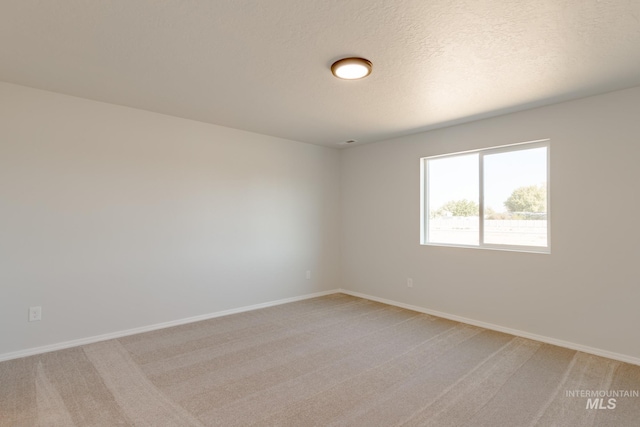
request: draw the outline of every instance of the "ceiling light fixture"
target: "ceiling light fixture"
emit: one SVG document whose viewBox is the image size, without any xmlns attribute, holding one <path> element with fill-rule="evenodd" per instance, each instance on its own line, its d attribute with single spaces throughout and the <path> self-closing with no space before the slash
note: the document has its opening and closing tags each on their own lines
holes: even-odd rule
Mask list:
<svg viewBox="0 0 640 427">
<path fill-rule="evenodd" d="M 343 79 L 351 80 L 360 79 L 368 76 L 372 70 L 372 63 L 368 60 L 363 58 L 352 57 L 341 59 L 332 64 L 331 69 L 334 76 Z"/>
</svg>

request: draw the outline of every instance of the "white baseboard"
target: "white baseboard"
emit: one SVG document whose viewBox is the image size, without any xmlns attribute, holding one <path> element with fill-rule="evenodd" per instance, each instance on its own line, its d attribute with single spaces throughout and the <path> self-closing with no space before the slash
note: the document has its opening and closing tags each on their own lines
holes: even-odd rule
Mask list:
<svg viewBox="0 0 640 427">
<path fill-rule="evenodd" d="M 325 291 L 267 302 L 258 304 L 221 311 L 167 322 L 94 336 L 28 349 L 2 354 L 0 354 L 0 362 L 64 349 L 127 336 L 171 327 L 229 315 L 283 304 L 328 295 L 338 293 L 342 290 L 335 289 L 333 290 Z"/>
<path fill-rule="evenodd" d="M 553 338 L 547 337 L 489 323 L 466 318 L 416 306 L 347 290 L 345 289 L 340 289 L 341 293 L 407 309 L 451 320 L 525 338 L 554 345 L 619 361 L 636 365 L 640 365 L 640 358 L 617 353 Z"/>
<path fill-rule="evenodd" d="M 455 321 L 546 343 L 640 366 L 640 358 L 630 356 L 578 344 L 497 325 L 408 304 L 344 289 L 335 289 L 326 291 L 236 308 L 167 322 L 74 340 L 2 354 L 0 354 L 0 362 L 93 343 L 166 328 L 263 308 L 337 293 L 341 293 L 407 309 Z"/>
</svg>

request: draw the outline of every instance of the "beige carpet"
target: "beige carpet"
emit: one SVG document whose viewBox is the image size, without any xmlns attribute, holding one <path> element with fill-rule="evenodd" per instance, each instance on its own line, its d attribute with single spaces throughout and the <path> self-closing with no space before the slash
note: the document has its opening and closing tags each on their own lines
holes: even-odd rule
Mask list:
<svg viewBox="0 0 640 427">
<path fill-rule="evenodd" d="M 567 396 L 568 391 L 640 391 L 640 367 L 446 320 L 341 294 L 327 296 L 26 358 L 0 363 L 0 426 L 330 426 L 620 426 L 640 426 L 640 397 L 617 397 L 614 409 L 587 409 L 588 397 Z"/>
</svg>

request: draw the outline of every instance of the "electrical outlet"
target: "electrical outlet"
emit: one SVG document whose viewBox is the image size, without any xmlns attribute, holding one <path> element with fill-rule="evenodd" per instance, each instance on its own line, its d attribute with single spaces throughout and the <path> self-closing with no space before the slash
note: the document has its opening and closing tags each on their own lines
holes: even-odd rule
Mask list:
<svg viewBox="0 0 640 427">
<path fill-rule="evenodd" d="M 411 288 L 413 287 L 413 279 L 411 278 L 407 278 L 407 286 Z"/>
<path fill-rule="evenodd" d="M 306 279 L 311 279 L 311 272 L 312 271 L 308 270 L 306 272 Z"/>
<path fill-rule="evenodd" d="M 40 321 L 42 317 L 42 307 L 40 306 L 36 306 L 34 307 L 30 307 L 29 310 L 29 321 L 31 322 L 36 321 Z"/>
</svg>

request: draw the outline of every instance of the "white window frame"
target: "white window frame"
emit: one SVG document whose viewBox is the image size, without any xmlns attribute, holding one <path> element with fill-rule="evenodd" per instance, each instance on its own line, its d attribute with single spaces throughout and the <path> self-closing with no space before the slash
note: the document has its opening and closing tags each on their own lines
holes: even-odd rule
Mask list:
<svg viewBox="0 0 640 427">
<path fill-rule="evenodd" d="M 550 139 L 539 140 L 481 149 L 424 157 L 420 159 L 421 180 L 420 199 L 421 212 L 420 217 L 420 245 L 431 246 L 458 247 L 468 248 L 500 250 L 550 254 L 551 246 L 551 230 L 550 177 Z M 532 149 L 546 147 L 547 183 L 547 246 L 529 246 L 502 244 L 489 244 L 484 242 L 484 156 L 494 154 Z M 427 191 L 429 187 L 427 180 L 429 175 L 428 170 L 428 161 L 434 159 L 459 156 L 478 153 L 479 193 L 479 245 L 470 245 L 449 243 L 429 242 L 429 229 L 428 225 L 430 208 L 428 201 Z"/>
</svg>

